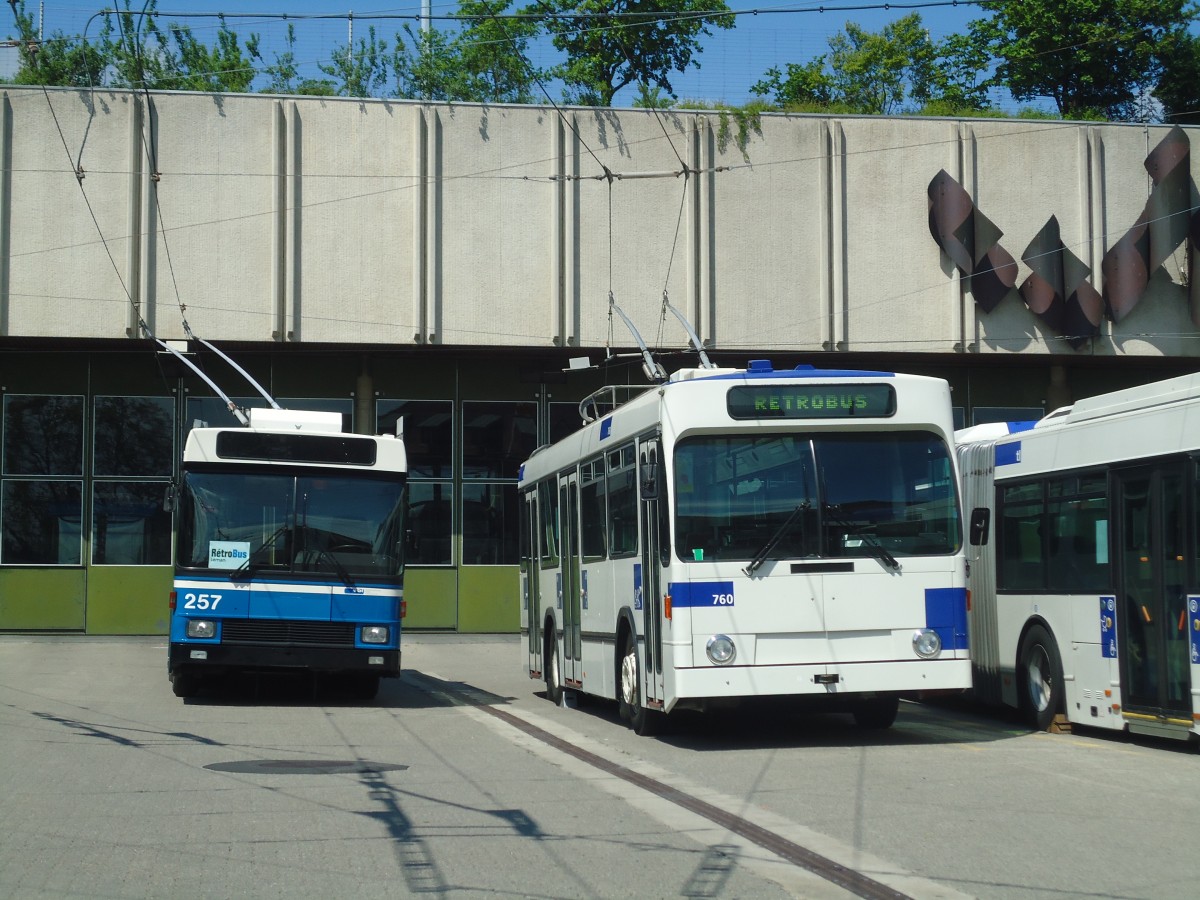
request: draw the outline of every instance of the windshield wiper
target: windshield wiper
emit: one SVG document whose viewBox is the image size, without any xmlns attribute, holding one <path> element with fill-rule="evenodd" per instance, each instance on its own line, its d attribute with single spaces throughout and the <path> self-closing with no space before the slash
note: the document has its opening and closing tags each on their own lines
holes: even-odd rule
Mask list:
<svg viewBox="0 0 1200 900">
<path fill-rule="evenodd" d="M 332 553 L 318 546 L 315 550 L 318 560 L 324 558 L 329 562 L 339 577 L 347 587 L 352 588 L 356 586 L 349 572 L 337 558 Z"/>
<path fill-rule="evenodd" d="M 810 502 L 806 500 L 797 504 L 785 520 L 780 524 L 760 550 L 753 556 L 743 571 L 747 576 L 752 576 L 755 571 L 763 564 L 775 547 L 791 527 L 799 518 L 802 512 L 811 508 Z"/>
<path fill-rule="evenodd" d="M 872 555 L 888 566 L 898 571 L 900 566 L 897 560 L 868 530 L 872 526 L 857 525 L 851 522 L 841 515 L 839 508 L 832 504 L 823 504 L 822 509 L 826 516 L 836 525 L 846 530 L 847 535 L 853 535 L 859 538 Z"/>
<path fill-rule="evenodd" d="M 290 533 L 290 525 L 282 525 L 274 533 L 249 555 L 245 561 L 230 573 L 231 580 L 238 580 L 252 575 L 256 567 L 257 560 L 261 558 L 265 551 L 274 546 L 281 536 Z"/>
</svg>

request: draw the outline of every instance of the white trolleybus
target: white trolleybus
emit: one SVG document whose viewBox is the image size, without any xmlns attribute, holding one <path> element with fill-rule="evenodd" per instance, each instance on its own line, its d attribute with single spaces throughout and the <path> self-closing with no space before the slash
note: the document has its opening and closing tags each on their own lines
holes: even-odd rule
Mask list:
<svg viewBox="0 0 1200 900">
<path fill-rule="evenodd" d="M 399 675 L 406 471 L 405 447 L 399 438 L 341 433 L 341 414 L 252 408 L 248 427 L 194 428 L 187 437 L 177 498 L 177 562 L 172 595 L 168 670 L 176 696 L 194 695 L 204 678 L 234 670 L 287 669 L 336 674 L 361 698 L 374 697 L 381 678 Z"/>
<path fill-rule="evenodd" d="M 981 699 L 1021 708 L 1032 727 L 1049 728 L 1060 715 L 1070 723 L 1187 739 L 1200 732 L 1200 498 L 1200 375 L 1192 375 L 1082 400 L 1035 423 L 980 426 L 958 432 L 965 507 L 972 508 L 970 579 L 973 603 L 970 621 L 976 692 Z"/>
<path fill-rule="evenodd" d="M 753 697 L 806 697 L 853 714 L 862 727 L 889 727 L 904 693 L 969 689 L 965 563 L 952 441 L 953 425 L 948 385 L 939 379 L 887 373 L 798 369 L 776 372 L 767 361 L 752 361 L 746 370 L 709 368 L 681 371 L 620 405 L 603 403 L 603 390 L 580 404 L 584 428 L 533 455 L 521 469 L 522 622 L 529 677 L 545 681 L 548 698 L 559 703 L 565 689 L 612 699 L 639 734 L 651 731 L 666 712 Z"/>
<path fill-rule="evenodd" d="M 970 554 L 973 606 L 970 625 L 977 695 L 1021 709 L 1032 727 L 1049 728 L 1059 716 L 1074 724 L 1194 740 L 1200 729 L 1200 442 L 1200 376 L 1192 375 L 1082 400 L 1039 421 L 969 428 L 958 433 L 965 505 L 973 510 Z"/>
</svg>

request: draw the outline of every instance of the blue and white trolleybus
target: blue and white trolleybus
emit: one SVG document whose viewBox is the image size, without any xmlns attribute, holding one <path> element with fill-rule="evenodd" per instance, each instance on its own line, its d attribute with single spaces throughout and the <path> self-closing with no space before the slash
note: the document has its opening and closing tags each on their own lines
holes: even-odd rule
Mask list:
<svg viewBox="0 0 1200 900">
<path fill-rule="evenodd" d="M 404 606 L 402 586 L 406 472 L 405 449 L 399 438 L 341 433 L 340 414 L 253 408 L 248 427 L 194 428 L 187 437 L 177 499 L 177 564 L 172 595 L 168 668 L 175 695 L 194 695 L 204 678 L 234 670 L 287 669 L 339 674 L 359 697 L 374 697 L 381 677 L 397 677 L 400 669 L 400 635 Z"/>
</svg>

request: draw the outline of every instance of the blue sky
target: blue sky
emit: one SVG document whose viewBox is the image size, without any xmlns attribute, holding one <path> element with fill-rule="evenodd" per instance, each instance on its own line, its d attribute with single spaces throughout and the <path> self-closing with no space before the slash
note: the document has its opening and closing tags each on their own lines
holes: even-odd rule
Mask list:
<svg viewBox="0 0 1200 900">
<path fill-rule="evenodd" d="M 911 0 L 912 8 L 892 3 L 889 9 L 860 9 L 873 1 L 827 0 L 764 3 L 727 1 L 732 10 L 748 12 L 738 16 L 736 28 L 707 37 L 698 60 L 702 66 L 672 80 L 678 97 L 739 105 L 752 98 L 748 89 L 771 67 L 806 61 L 826 50 L 828 38 L 851 20 L 874 32 L 911 11 L 919 12 L 933 39 L 964 30 L 968 21 L 985 15 L 980 7 L 964 3 L 924 6 L 922 0 Z M 367 23 L 362 16 L 383 14 L 418 15 L 420 0 L 405 5 L 382 0 L 361 0 L 339 4 L 333 0 L 158 0 L 163 19 L 188 23 L 197 37 L 209 44 L 219 24 L 215 19 L 185 18 L 182 13 L 286 13 L 291 16 L 338 15 L 340 20 L 313 21 L 293 18 L 297 39 L 295 53 L 302 72 L 318 77 L 316 62 L 326 60 L 335 46 L 346 44 L 349 33 L 346 12 L 353 10 L 355 40 L 365 35 L 368 24 L 374 24 L 378 35 L 389 37 L 402 26 L 401 20 Z M 90 5 L 80 0 L 66 2 L 27 0 L 26 7 L 36 16 L 42 10 L 45 33 L 98 34 L 100 21 L 92 18 L 98 11 L 115 6 L 115 1 Z M 230 27 L 243 38 L 252 32 L 259 34 L 268 61 L 282 46 L 287 24 L 276 18 L 229 19 Z M 11 35 L 12 16 L 5 2 L 0 8 L 0 35 Z M 457 2 L 430 0 L 433 15 L 448 14 L 457 9 Z M 634 96 L 630 88 L 617 95 L 617 105 L 631 105 Z M 1019 105 L 997 98 L 997 105 L 1013 111 Z M 0 57 L 0 74 L 9 71 Z M 0 51 L 11 60 L 14 50 Z"/>
</svg>

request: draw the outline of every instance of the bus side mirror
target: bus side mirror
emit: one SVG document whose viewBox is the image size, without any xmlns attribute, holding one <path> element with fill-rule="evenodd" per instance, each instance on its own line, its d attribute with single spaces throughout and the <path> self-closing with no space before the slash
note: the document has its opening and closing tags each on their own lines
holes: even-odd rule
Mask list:
<svg viewBox="0 0 1200 900">
<path fill-rule="evenodd" d="M 658 465 L 651 463 L 641 467 L 640 498 L 643 500 L 654 500 L 659 498 L 659 480 Z"/>
<path fill-rule="evenodd" d="M 980 507 L 973 509 L 970 520 L 969 529 L 969 541 L 972 546 L 981 546 L 987 544 L 989 536 L 990 522 L 990 509 Z"/>
</svg>

